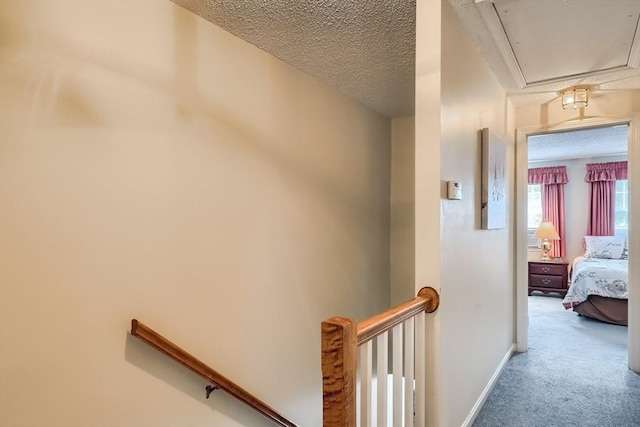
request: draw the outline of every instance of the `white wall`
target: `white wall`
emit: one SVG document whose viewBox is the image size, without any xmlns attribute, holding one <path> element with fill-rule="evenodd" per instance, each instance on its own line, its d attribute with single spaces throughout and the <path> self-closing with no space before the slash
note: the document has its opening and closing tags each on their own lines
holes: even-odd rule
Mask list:
<svg viewBox="0 0 640 427">
<path fill-rule="evenodd" d="M 303 426 L 321 425 L 320 320 L 335 314 L 362 318 L 389 307 L 389 265 L 390 121 L 168 1 L 0 1 L 0 198 L 0 325 L 1 339 L 0 424 L 4 426 L 167 426 L 188 425 L 255 426 L 271 424 L 219 391 L 211 400 L 204 400 L 205 382 L 128 335 L 130 318 L 137 317 Z"/>
<path fill-rule="evenodd" d="M 429 368 L 436 392 L 437 414 L 431 418 L 428 425 L 457 426 L 472 421 L 474 410 L 492 376 L 514 344 L 515 307 L 514 262 L 514 148 L 513 139 L 515 127 L 513 110 L 503 90 L 471 41 L 448 2 L 433 2 L 426 0 L 418 3 L 416 57 L 424 61 L 418 63 L 416 113 L 416 269 L 425 277 L 436 277 L 441 291 L 441 304 L 433 322 L 437 355 Z M 479 131 L 486 126 L 507 144 L 508 174 L 507 228 L 495 230 L 480 230 L 481 153 Z M 449 179 L 462 183 L 463 200 L 446 200 L 445 183 Z M 421 256 L 434 246 L 439 247 L 439 255 L 432 257 Z M 417 208 L 436 204 L 435 212 Z M 422 229 L 428 229 L 429 233 L 417 233 Z"/>
<path fill-rule="evenodd" d="M 566 251 L 565 261 L 571 262 L 576 257 L 584 253 L 583 244 L 583 238 L 586 234 L 587 226 L 589 197 L 588 186 L 584 179 L 586 172 L 586 163 L 595 163 L 621 161 L 627 160 L 627 156 L 609 156 L 607 157 L 602 157 L 571 159 L 551 161 L 529 163 L 529 168 L 552 166 L 566 166 L 568 182 L 565 186 L 565 209 Z"/>
</svg>

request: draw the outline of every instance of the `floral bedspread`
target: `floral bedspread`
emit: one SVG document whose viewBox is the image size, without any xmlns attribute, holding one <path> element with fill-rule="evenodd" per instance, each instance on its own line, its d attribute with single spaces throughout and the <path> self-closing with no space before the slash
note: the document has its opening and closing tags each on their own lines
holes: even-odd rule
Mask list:
<svg viewBox="0 0 640 427">
<path fill-rule="evenodd" d="M 605 297 L 623 299 L 628 299 L 628 259 L 614 259 L 584 258 L 574 263 L 571 285 L 563 301 L 563 305 L 567 310 L 586 300 L 589 295 L 597 295 Z"/>
</svg>

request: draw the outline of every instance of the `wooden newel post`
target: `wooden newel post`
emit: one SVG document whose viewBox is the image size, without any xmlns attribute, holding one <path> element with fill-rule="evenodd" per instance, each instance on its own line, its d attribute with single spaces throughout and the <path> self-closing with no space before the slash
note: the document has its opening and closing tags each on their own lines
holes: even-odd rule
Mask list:
<svg viewBox="0 0 640 427">
<path fill-rule="evenodd" d="M 322 322 L 321 328 L 322 336 L 322 364 L 323 386 L 323 427 L 356 427 L 356 390 L 357 332 L 357 324 L 355 320 L 339 317 L 334 317 Z"/>
</svg>

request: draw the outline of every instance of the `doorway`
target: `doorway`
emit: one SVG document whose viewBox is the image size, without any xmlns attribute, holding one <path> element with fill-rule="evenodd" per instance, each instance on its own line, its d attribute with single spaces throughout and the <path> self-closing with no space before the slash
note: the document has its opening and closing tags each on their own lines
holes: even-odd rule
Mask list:
<svg viewBox="0 0 640 427">
<path fill-rule="evenodd" d="M 516 265 L 516 299 L 517 317 L 516 334 L 517 352 L 526 351 L 528 346 L 528 295 L 527 280 L 528 260 L 527 204 L 528 137 L 541 134 L 622 125 L 628 125 L 628 133 L 629 195 L 635 194 L 631 189 L 640 188 L 640 151 L 640 114 L 611 118 L 591 118 L 554 125 L 544 125 L 518 129 L 516 140 Z M 633 371 L 640 372 L 640 288 L 629 287 L 629 323 L 628 330 L 629 366 Z M 629 283 L 637 283 L 640 278 L 640 257 L 636 251 L 640 251 L 640 234 L 634 227 L 640 226 L 639 221 L 630 221 L 629 246 Z M 638 219 L 640 212 L 640 201 L 638 197 L 630 197 L 629 216 Z"/>
</svg>

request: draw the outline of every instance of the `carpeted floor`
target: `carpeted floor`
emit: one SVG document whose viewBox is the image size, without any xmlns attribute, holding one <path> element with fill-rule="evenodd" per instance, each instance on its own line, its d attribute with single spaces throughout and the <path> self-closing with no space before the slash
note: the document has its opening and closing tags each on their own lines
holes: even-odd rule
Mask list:
<svg viewBox="0 0 640 427">
<path fill-rule="evenodd" d="M 581 317 L 571 311 L 565 311 L 558 296 L 529 296 L 529 350 L 524 353 L 515 353 L 506 366 L 474 423 L 473 427 L 592 427 L 640 427 L 640 376 L 628 370 L 627 353 L 627 327 L 612 325 Z"/>
</svg>

